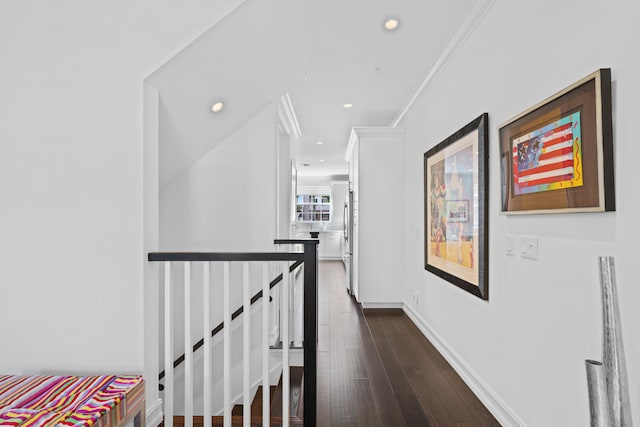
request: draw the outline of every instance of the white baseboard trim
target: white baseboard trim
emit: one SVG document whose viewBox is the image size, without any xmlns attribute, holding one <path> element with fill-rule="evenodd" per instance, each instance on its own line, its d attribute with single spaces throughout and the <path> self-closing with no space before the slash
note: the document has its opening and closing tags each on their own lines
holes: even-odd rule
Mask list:
<svg viewBox="0 0 640 427">
<path fill-rule="evenodd" d="M 158 399 L 154 404 L 150 405 L 146 411 L 146 424 L 153 427 L 157 427 L 163 420 L 162 400 Z"/>
<path fill-rule="evenodd" d="M 474 393 L 494 416 L 501 425 L 508 427 L 512 426 L 525 427 L 525 424 L 497 395 L 459 355 L 431 328 L 427 324 L 424 320 L 410 305 L 405 302 L 402 305 L 403 310 L 418 328 L 442 355 Z"/>
<path fill-rule="evenodd" d="M 361 305 L 363 309 L 402 309 L 403 307 L 403 303 L 397 302 L 399 303 L 389 302 L 380 303 L 376 302 L 362 302 Z"/>
</svg>

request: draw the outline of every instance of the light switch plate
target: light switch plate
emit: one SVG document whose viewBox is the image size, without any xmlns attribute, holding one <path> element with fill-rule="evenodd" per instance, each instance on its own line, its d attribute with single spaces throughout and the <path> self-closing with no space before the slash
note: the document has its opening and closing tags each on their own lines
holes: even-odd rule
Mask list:
<svg viewBox="0 0 640 427">
<path fill-rule="evenodd" d="M 526 258 L 534 260 L 538 259 L 538 236 L 521 236 L 520 241 L 520 255 L 522 258 Z"/>
<path fill-rule="evenodd" d="M 508 234 L 505 239 L 505 255 L 511 256 L 515 256 L 516 252 L 515 237 L 514 235 Z"/>
</svg>

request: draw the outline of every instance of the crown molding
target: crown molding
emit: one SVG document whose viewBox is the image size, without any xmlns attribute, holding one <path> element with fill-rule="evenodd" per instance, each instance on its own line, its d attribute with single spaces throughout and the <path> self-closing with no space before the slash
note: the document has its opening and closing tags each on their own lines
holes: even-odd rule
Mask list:
<svg viewBox="0 0 640 427">
<path fill-rule="evenodd" d="M 302 134 L 296 114 L 290 98 L 289 93 L 285 93 L 279 100 L 278 105 L 278 115 L 280 124 L 284 131 L 289 135 L 295 136 L 296 138 L 300 138 Z"/>
<path fill-rule="evenodd" d="M 464 44 L 464 43 L 489 12 L 497 0 L 481 0 L 472 2 L 472 3 L 460 25 L 447 44 L 431 69 L 420 85 L 411 97 L 405 104 L 391 124 L 390 127 L 397 127 L 420 96 L 425 92 L 437 75 L 441 73 L 446 66 Z"/>
</svg>

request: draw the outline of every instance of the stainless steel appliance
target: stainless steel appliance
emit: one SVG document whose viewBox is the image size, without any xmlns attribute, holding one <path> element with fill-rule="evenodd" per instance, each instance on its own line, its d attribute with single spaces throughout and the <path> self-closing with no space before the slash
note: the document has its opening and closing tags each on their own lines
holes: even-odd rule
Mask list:
<svg viewBox="0 0 640 427">
<path fill-rule="evenodd" d="M 349 293 L 353 295 L 353 267 L 352 269 L 353 258 L 353 191 L 349 190 L 344 207 L 343 214 L 344 227 L 343 244 L 343 261 L 345 265 L 346 273 L 346 286 Z"/>
</svg>

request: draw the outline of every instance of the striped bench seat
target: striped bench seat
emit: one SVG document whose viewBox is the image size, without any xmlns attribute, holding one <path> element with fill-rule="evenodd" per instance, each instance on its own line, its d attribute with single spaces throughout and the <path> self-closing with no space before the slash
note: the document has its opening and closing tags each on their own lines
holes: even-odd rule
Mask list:
<svg viewBox="0 0 640 427">
<path fill-rule="evenodd" d="M 136 426 L 145 425 L 144 412 L 144 383 L 141 376 L 117 376 L 113 375 L 95 376 L 32 376 L 0 375 L 0 426 L 38 427 L 43 426 L 77 426 L 114 427 L 121 426 L 133 419 Z"/>
</svg>

